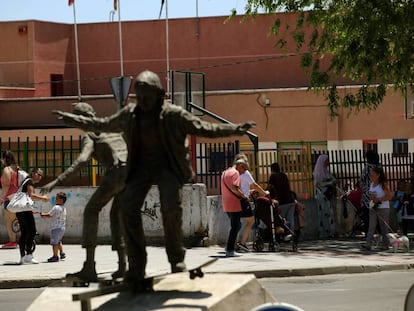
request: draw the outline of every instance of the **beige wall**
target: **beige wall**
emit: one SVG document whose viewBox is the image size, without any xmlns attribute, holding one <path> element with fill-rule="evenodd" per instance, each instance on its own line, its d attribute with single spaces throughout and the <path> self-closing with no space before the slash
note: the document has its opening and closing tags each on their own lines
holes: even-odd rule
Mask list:
<svg viewBox="0 0 414 311">
<path fill-rule="evenodd" d="M 206 108 L 233 122 L 239 122 L 247 120 L 254 120 L 258 126 L 252 131 L 259 136 L 260 142 L 284 142 L 317 141 L 339 142 L 348 141 L 359 141 L 367 139 L 378 139 L 409 138 L 413 136 L 414 130 L 414 120 L 403 120 L 403 98 L 398 94 L 391 92 L 376 111 L 368 112 L 362 111 L 357 114 L 352 113 L 348 116 L 347 111 L 342 111 L 338 118 L 331 120 L 326 103 L 321 95 L 301 89 L 286 89 L 284 90 L 258 90 L 250 92 L 236 92 L 228 94 L 220 93 L 208 93 L 206 99 Z M 270 106 L 266 107 L 262 102 L 264 96 L 270 100 Z M 352 148 L 358 144 L 355 143 L 344 143 Z"/>
<path fill-rule="evenodd" d="M 331 120 L 323 98 L 303 89 L 285 89 L 283 90 L 260 90 L 229 92 L 208 92 L 206 98 L 206 108 L 224 118 L 235 123 L 251 120 L 255 121 L 258 125 L 251 131 L 258 135 L 260 143 L 265 148 L 273 143 L 288 142 L 300 142 L 323 141 L 328 142 L 329 149 L 349 149 L 362 148 L 362 140 L 373 139 L 388 141 L 379 143 L 380 152 L 391 152 L 389 142 L 394 138 L 413 138 L 414 128 L 414 120 L 404 120 L 402 116 L 403 108 L 403 99 L 397 94 L 391 93 L 376 111 L 369 112 L 365 111 L 348 115 L 344 110 L 338 118 Z M 71 111 L 71 103 L 75 102 L 77 98 L 51 98 L 32 100 L 0 100 L 0 123 L 3 128 L 10 127 L 18 124 L 23 127 L 37 125 L 43 127 L 50 125 L 58 126 L 63 124 L 50 113 L 54 109 Z M 84 99 L 94 106 L 98 116 L 108 116 L 116 111 L 114 100 L 111 96 L 102 96 L 94 97 L 90 96 Z M 236 137 L 243 143 L 251 142 L 246 136 Z M 264 106 L 262 102 L 265 95 L 270 101 L 270 106 Z M 32 130 L 19 131 L 25 135 L 32 135 Z M 8 132 L 1 131 L 0 134 L 3 139 L 8 136 Z M 410 140 L 409 151 L 414 151 L 413 140 Z M 197 142 L 212 141 L 207 139 L 197 138 Z M 53 133 L 59 133 L 60 129 L 52 129 Z M 230 141 L 226 138 L 220 141 Z M 203 118 L 210 121 L 210 118 Z"/>
<path fill-rule="evenodd" d="M 0 99 L 0 128 L 4 129 L 13 128 L 23 128 L 27 127 L 34 128 L 45 128 L 64 127 L 64 125 L 56 116 L 52 114 L 52 110 L 72 111 L 72 103 L 77 102 L 77 97 L 58 97 L 56 98 L 17 99 Z M 105 116 L 113 114 L 116 110 L 116 105 L 113 96 L 107 95 L 109 96 L 85 96 L 82 100 L 91 104 L 94 108 L 98 116 Z M 55 132 L 57 130 L 51 130 Z"/>
</svg>

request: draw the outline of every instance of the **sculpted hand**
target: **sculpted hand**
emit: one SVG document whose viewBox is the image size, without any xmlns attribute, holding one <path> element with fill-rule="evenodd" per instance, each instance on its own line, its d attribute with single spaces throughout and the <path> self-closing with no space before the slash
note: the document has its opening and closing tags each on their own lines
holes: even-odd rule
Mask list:
<svg viewBox="0 0 414 311">
<path fill-rule="evenodd" d="M 63 122 L 67 125 L 73 125 L 73 123 L 75 119 L 76 115 L 72 114 L 74 113 L 65 112 L 57 110 L 52 110 L 52 114 L 53 114 L 57 115 L 59 120 L 63 120 Z"/>
<path fill-rule="evenodd" d="M 249 122 L 241 123 L 239 126 L 239 130 L 246 132 L 247 131 L 251 128 L 254 128 L 256 125 L 257 124 L 253 121 L 247 121 Z"/>
<path fill-rule="evenodd" d="M 64 117 L 66 113 L 58 110 L 52 110 L 52 114 L 57 115 L 58 117 L 58 119 L 63 119 L 63 117 Z"/>
<path fill-rule="evenodd" d="M 56 185 L 57 185 L 57 181 L 56 180 L 49 183 L 40 189 L 40 193 L 43 194 L 51 192 Z"/>
</svg>

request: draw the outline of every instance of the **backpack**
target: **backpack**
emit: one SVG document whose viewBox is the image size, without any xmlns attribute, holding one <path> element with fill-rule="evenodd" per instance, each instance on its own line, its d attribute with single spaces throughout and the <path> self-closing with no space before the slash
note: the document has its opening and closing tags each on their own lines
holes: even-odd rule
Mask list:
<svg viewBox="0 0 414 311">
<path fill-rule="evenodd" d="M 19 187 L 26 178 L 29 177 L 29 174 L 24 170 L 20 168 L 17 169 L 18 185 Z"/>
</svg>

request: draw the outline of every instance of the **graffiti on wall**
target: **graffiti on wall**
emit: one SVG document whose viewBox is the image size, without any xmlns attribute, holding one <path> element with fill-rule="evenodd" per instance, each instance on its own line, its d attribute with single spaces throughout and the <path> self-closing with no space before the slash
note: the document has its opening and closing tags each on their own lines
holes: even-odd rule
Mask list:
<svg viewBox="0 0 414 311">
<path fill-rule="evenodd" d="M 151 202 L 145 201 L 141 210 L 142 215 L 144 215 L 148 217 L 152 220 L 154 221 L 157 219 L 158 219 L 157 209 L 160 209 L 161 206 L 159 202 L 154 202 L 156 203 L 151 204 Z"/>
</svg>

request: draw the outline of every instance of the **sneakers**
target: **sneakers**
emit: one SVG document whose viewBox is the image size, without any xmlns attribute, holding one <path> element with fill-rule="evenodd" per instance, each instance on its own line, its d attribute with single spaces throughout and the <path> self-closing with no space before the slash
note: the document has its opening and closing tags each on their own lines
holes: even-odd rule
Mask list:
<svg viewBox="0 0 414 311">
<path fill-rule="evenodd" d="M 34 259 L 32 254 L 31 254 L 24 256 L 21 260 L 22 264 L 38 264 L 39 262 L 35 259 Z"/>
<path fill-rule="evenodd" d="M 284 236 L 283 240 L 286 242 L 288 242 L 292 240 L 293 236 L 292 234 L 287 234 L 289 235 Z"/>
<path fill-rule="evenodd" d="M 236 246 L 236 250 L 242 252 L 250 252 L 249 247 L 248 249 L 247 245 L 243 244 L 239 242 L 238 242 Z"/>
<path fill-rule="evenodd" d="M 60 259 L 65 259 L 66 258 L 66 254 L 63 252 L 61 252 L 60 255 Z"/>
<path fill-rule="evenodd" d="M 239 257 L 243 255 L 234 251 L 226 251 L 226 257 Z"/>
<path fill-rule="evenodd" d="M 13 249 L 17 248 L 17 243 L 13 242 L 9 242 L 3 245 L 2 246 L 1 248 L 4 249 Z"/>
<path fill-rule="evenodd" d="M 51 262 L 58 262 L 59 261 L 59 257 L 57 256 L 53 256 L 47 259 L 49 260 L 46 261 Z"/>
</svg>

